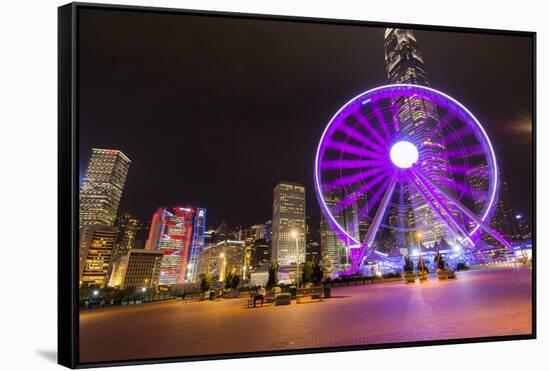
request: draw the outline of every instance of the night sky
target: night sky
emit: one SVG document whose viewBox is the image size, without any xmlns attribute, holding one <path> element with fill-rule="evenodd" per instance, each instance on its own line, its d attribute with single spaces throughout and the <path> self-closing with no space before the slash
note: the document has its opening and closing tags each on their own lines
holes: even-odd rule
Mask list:
<svg viewBox="0 0 550 371">
<path fill-rule="evenodd" d="M 361 92 L 387 83 L 384 65 L 383 28 L 237 19 L 113 10 L 80 10 L 79 99 L 80 158 L 81 178 L 85 171 L 92 147 L 120 149 L 132 160 L 119 210 L 132 213 L 148 221 L 158 206 L 194 206 L 207 208 L 208 225 L 216 227 L 223 219 L 231 226 L 247 226 L 271 219 L 273 189 L 280 180 L 296 181 L 307 186 L 307 215 L 316 218 L 319 214 L 313 183 L 313 163 L 317 143 L 328 120 L 347 101 Z M 484 126 L 494 146 L 503 178 L 509 182 L 516 210 L 530 216 L 532 191 L 532 57 L 531 39 L 527 37 L 424 31 L 417 31 L 416 36 L 423 54 L 431 85 L 457 99 L 472 111 Z"/>
</svg>

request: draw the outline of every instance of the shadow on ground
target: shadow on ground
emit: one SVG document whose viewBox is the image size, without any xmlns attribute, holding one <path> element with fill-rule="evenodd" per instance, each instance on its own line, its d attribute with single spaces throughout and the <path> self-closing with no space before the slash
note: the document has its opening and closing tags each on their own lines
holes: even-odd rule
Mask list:
<svg viewBox="0 0 550 371">
<path fill-rule="evenodd" d="M 45 359 L 51 362 L 56 363 L 57 363 L 57 351 L 55 350 L 37 350 L 36 353 Z"/>
</svg>

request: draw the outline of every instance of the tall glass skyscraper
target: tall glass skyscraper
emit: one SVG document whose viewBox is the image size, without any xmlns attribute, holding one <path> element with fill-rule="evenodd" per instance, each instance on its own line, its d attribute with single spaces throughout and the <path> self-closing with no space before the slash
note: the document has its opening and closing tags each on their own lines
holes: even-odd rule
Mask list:
<svg viewBox="0 0 550 371">
<path fill-rule="evenodd" d="M 200 255 L 204 248 L 206 220 L 206 209 L 200 208 L 185 208 L 177 206 L 170 211 L 166 208 L 160 208 L 153 216 L 148 238 L 145 249 L 151 251 L 162 251 L 164 255 L 161 264 L 160 271 L 159 284 L 169 286 L 195 282 L 197 277 L 197 266 Z"/>
<path fill-rule="evenodd" d="M 282 181 L 274 188 L 272 234 L 272 259 L 282 266 L 291 266 L 305 261 L 306 245 L 305 206 L 305 186 L 292 182 Z"/>
<path fill-rule="evenodd" d="M 430 100 L 412 96 L 400 98 L 394 102 L 395 112 L 393 120 L 396 131 L 400 133 L 402 139 L 410 139 L 422 144 L 418 150 L 425 154 L 425 161 L 418 165 L 422 171 L 445 189 L 450 192 L 445 186 L 449 165 L 448 159 L 444 155 L 445 148 L 441 141 L 442 133 L 438 128 L 439 124 L 439 116 L 435 106 Z M 387 75 L 390 82 L 397 84 L 402 83 L 429 86 L 423 58 L 412 30 L 398 29 L 385 29 L 385 62 Z M 398 215 L 400 225 L 406 225 L 422 232 L 421 243 L 427 246 L 431 246 L 443 239 L 451 242 L 455 237 L 444 221 L 439 218 L 416 191 L 409 190 L 404 194 L 410 194 L 411 211 L 399 210 Z M 411 246 L 414 237 L 410 231 L 405 237 L 397 238 L 397 242 L 404 241 Z M 415 226 L 407 225 L 414 219 Z M 414 218 L 410 217 L 409 212 L 414 213 Z M 458 212 L 451 210 L 458 217 Z"/>
<path fill-rule="evenodd" d="M 87 169 L 80 192 L 80 228 L 89 225 L 94 225 L 111 226 L 114 224 L 127 175 L 130 163 L 131 162 L 121 151 L 112 149 L 98 149 L 94 148 Z"/>
<path fill-rule="evenodd" d="M 189 254 L 189 260 L 188 265 L 186 270 L 185 283 L 195 283 L 197 278 L 197 267 L 199 260 L 200 255 L 204 248 L 205 244 L 206 213 L 206 209 L 201 208 L 197 208 L 195 218 L 193 225 L 193 234 L 191 248 Z"/>
</svg>

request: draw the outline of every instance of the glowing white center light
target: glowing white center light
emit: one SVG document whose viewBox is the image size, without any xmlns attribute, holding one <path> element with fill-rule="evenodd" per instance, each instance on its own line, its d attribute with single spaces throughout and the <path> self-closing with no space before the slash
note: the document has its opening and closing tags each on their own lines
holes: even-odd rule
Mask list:
<svg viewBox="0 0 550 371">
<path fill-rule="evenodd" d="M 418 152 L 415 146 L 411 143 L 407 141 L 400 141 L 393 145 L 390 151 L 390 157 L 392 161 L 397 167 L 402 168 L 410 168 L 413 164 L 417 162 L 418 158 Z"/>
</svg>

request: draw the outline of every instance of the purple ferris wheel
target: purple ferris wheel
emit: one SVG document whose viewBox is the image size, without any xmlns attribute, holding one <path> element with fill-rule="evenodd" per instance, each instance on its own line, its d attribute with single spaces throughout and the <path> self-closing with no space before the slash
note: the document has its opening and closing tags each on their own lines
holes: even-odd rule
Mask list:
<svg viewBox="0 0 550 371">
<path fill-rule="evenodd" d="M 346 246 L 350 248 L 351 270 L 356 271 L 363 260 L 372 250 L 377 233 L 386 230 L 405 235 L 430 226 L 419 226 L 417 221 L 411 223 L 411 216 L 426 208 L 451 233 L 454 241 L 473 251 L 483 231 L 510 250 L 512 245 L 489 225 L 498 198 L 499 176 L 495 155 L 490 141 L 484 129 L 474 115 L 455 99 L 435 89 L 411 84 L 397 84 L 378 87 L 360 94 L 345 104 L 332 118 L 322 134 L 316 154 L 314 178 L 318 200 L 326 220 Z M 358 224 L 366 227 L 360 234 Z"/>
</svg>

